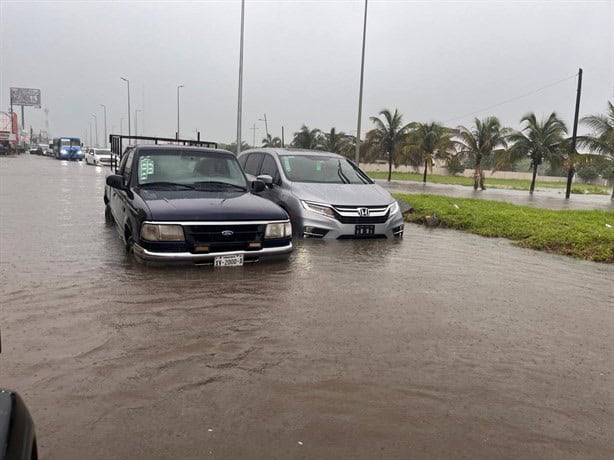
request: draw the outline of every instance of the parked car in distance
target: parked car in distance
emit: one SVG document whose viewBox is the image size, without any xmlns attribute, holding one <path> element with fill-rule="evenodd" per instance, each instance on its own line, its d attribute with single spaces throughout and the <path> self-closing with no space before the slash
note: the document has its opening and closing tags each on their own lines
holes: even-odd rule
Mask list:
<svg viewBox="0 0 614 460">
<path fill-rule="evenodd" d="M 250 193 L 265 190 L 265 185 L 260 181 L 248 182 L 234 154 L 218 149 L 172 145 L 137 145 L 126 150 L 121 159 L 117 173 L 107 176 L 104 195 L 105 215 L 108 222 L 114 221 L 127 250 L 133 252 L 137 260 L 146 262 L 208 264 L 219 266 L 236 266 L 269 258 L 287 258 L 292 250 L 292 229 L 287 213 L 273 202 Z"/>
<path fill-rule="evenodd" d="M 85 160 L 86 164 L 94 165 L 99 166 L 110 166 L 113 162 L 113 155 L 109 149 L 87 148 L 85 151 Z"/>
<path fill-rule="evenodd" d="M 317 151 L 273 148 L 263 148 L 244 151 L 238 159 L 248 176 L 264 182 L 267 188 L 259 194 L 280 205 L 290 215 L 296 235 L 306 237 L 340 239 L 363 238 L 389 238 L 402 237 L 404 230 L 403 218 L 398 203 L 385 189 L 375 183 L 353 162 L 338 154 Z"/>
</svg>

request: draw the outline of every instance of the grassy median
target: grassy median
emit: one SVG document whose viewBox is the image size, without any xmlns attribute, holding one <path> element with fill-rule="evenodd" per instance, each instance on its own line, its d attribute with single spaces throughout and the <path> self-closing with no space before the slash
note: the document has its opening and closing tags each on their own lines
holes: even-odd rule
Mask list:
<svg viewBox="0 0 614 460">
<path fill-rule="evenodd" d="M 560 254 L 593 261 L 614 263 L 614 212 L 604 211 L 559 211 L 519 206 L 507 203 L 477 199 L 464 199 L 433 195 L 417 195 L 395 194 L 396 198 L 404 199 L 412 205 L 414 211 L 406 216 L 407 221 L 417 223 L 425 223 L 425 216 L 436 213 L 441 226 L 489 237 L 503 237 L 514 241 L 518 246 Z"/>
<path fill-rule="evenodd" d="M 491 178 L 488 172 L 485 179 L 485 186 L 500 189 L 523 190 L 529 191 L 531 180 Z M 426 183 L 450 184 L 454 185 L 473 186 L 473 177 L 438 175 L 428 174 Z M 574 183 L 572 186 L 572 193 L 577 194 L 595 194 L 606 195 L 610 193 L 610 188 L 605 186 Z M 420 173 L 404 172 L 392 172 L 392 180 L 399 181 L 413 181 L 422 182 L 424 176 Z M 557 189 L 566 189 L 566 181 L 559 181 L 553 182 L 536 180 L 536 188 Z M 366 172 L 373 179 L 387 179 L 389 173 L 385 172 Z"/>
</svg>

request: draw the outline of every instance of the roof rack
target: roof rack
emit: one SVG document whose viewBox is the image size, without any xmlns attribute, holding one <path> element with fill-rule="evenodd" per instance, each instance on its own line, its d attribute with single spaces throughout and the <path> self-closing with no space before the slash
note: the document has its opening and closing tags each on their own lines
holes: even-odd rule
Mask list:
<svg viewBox="0 0 614 460">
<path fill-rule="evenodd" d="M 109 139 L 111 146 L 112 157 L 114 164 L 112 168 L 116 170 L 119 162 L 124 154 L 130 147 L 135 147 L 131 143 L 131 141 L 136 141 L 137 145 L 141 140 L 146 144 L 151 144 L 155 145 L 162 144 L 174 145 L 191 146 L 210 148 L 218 148 L 218 144 L 216 142 L 206 141 L 200 141 L 200 132 L 199 131 L 197 140 L 189 139 L 165 138 L 160 137 L 140 136 L 110 134 Z M 124 151 L 123 144 L 123 140 L 129 140 L 128 144 Z"/>
</svg>

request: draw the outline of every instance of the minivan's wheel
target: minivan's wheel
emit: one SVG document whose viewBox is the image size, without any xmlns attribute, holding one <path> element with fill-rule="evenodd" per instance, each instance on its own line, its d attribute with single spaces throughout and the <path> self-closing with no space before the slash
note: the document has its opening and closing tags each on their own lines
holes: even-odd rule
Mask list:
<svg viewBox="0 0 614 460">
<path fill-rule="evenodd" d="M 108 204 L 106 204 L 105 207 L 105 214 L 104 212 L 105 219 L 105 223 L 109 224 L 113 224 L 114 220 L 112 215 L 111 210 Z"/>
</svg>

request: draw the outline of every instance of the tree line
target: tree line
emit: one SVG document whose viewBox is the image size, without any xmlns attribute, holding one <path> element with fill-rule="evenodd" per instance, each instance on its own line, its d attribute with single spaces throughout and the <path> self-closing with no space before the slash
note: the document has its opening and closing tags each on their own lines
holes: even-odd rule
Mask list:
<svg viewBox="0 0 614 460">
<path fill-rule="evenodd" d="M 423 170 L 423 182 L 427 182 L 428 173 L 437 161 L 443 162 L 451 173 L 462 172 L 466 163 L 474 168 L 474 189 L 485 189 L 485 167 L 494 171 L 508 168 L 528 158 L 532 175 L 529 193 L 533 193 L 539 166 L 548 161 L 552 169 L 565 170 L 571 169 L 586 180 L 601 175 L 610 181 L 614 182 L 614 105 L 609 101 L 607 113 L 590 115 L 581 119 L 581 123 L 593 131 L 589 135 L 577 137 L 577 145 L 589 150 L 589 153 L 579 153 L 572 148 L 567 126 L 554 112 L 540 120 L 532 111 L 521 118 L 522 129 L 516 130 L 502 126 L 497 117 L 489 116 L 482 119 L 476 118 L 470 127 L 449 128 L 438 122 L 411 122 L 404 125 L 402 113 L 385 109 L 370 119 L 374 127 L 367 132 L 359 150 L 361 162 L 388 161 L 388 178 L 390 182 L 393 166 L 406 165 Z M 303 126 L 294 134 L 290 146 L 296 148 L 329 151 L 353 158 L 356 146 L 356 137 L 332 128 L 328 132 Z M 262 142 L 262 147 L 282 147 L 282 139 L 268 135 Z"/>
</svg>

